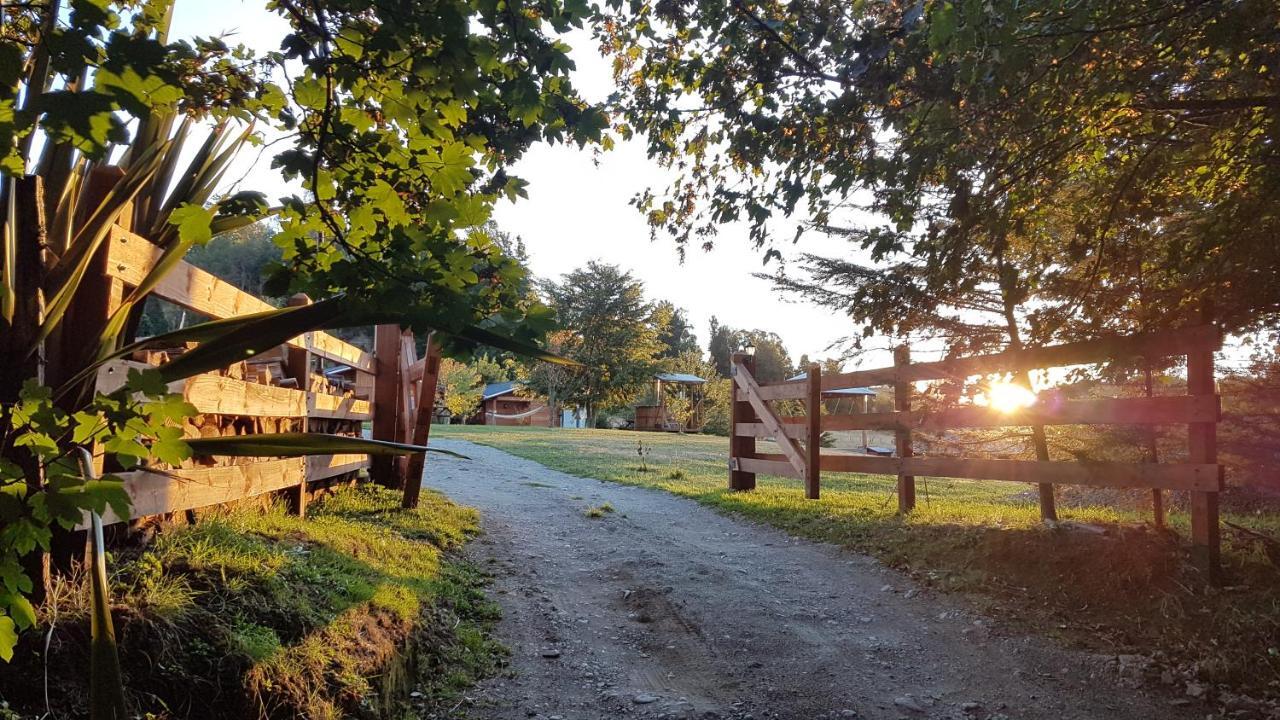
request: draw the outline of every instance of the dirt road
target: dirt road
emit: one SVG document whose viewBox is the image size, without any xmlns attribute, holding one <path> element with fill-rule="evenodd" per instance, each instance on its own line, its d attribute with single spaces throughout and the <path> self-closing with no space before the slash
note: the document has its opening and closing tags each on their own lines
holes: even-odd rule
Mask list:
<svg viewBox="0 0 1280 720">
<path fill-rule="evenodd" d="M 490 448 L 459 441 L 439 441 L 438 446 L 466 453 L 471 461 L 431 457 L 426 484 L 482 511 L 485 533 L 469 551 L 496 575 L 494 593 L 504 612 L 498 635 L 512 650 L 510 673 L 487 681 L 470 693 L 469 718 L 582 720 L 598 718 L 778 718 L 1131 719 L 1199 717 L 1179 701 L 1121 688 L 1106 659 L 1065 650 L 1045 640 L 1000 633 L 956 598 L 932 594 L 874 560 L 783 534 L 662 492 L 570 476 Z M 593 519 L 586 511 L 607 503 L 615 510 Z"/>
</svg>

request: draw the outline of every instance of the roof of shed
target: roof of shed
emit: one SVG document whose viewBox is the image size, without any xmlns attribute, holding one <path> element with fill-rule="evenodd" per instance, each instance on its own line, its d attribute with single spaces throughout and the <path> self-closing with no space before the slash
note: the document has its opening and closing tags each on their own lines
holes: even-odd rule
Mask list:
<svg viewBox="0 0 1280 720">
<path fill-rule="evenodd" d="M 664 382 L 669 382 L 681 384 L 704 384 L 706 380 L 695 375 L 684 373 L 657 373 L 655 378 Z"/>
</svg>

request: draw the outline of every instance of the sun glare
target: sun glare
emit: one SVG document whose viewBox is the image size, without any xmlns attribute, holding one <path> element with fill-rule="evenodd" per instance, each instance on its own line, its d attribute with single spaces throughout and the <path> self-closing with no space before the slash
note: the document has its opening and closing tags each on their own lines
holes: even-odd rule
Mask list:
<svg viewBox="0 0 1280 720">
<path fill-rule="evenodd" d="M 987 404 L 999 412 L 1010 413 L 1033 405 L 1037 398 L 1035 393 L 1025 387 L 1011 382 L 999 382 L 991 385 L 986 395 Z"/>
</svg>

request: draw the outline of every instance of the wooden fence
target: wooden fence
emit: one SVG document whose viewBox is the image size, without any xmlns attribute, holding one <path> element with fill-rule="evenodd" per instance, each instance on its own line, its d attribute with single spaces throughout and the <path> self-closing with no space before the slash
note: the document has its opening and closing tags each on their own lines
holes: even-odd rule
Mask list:
<svg viewBox="0 0 1280 720">
<path fill-rule="evenodd" d="M 438 350 L 432 363 L 417 360 L 412 334 L 393 325 L 374 329 L 378 353 L 371 353 L 324 332 L 307 332 L 276 348 L 225 369 L 171 384 L 170 391 L 182 394 L 200 413 L 184 425 L 185 437 L 204 437 L 272 432 L 318 432 L 362 436 L 364 422 L 373 421 L 373 438 L 426 444 L 435 385 L 434 370 L 424 378 L 424 366 L 438 367 Z M 103 522 L 109 523 L 206 507 L 277 491 L 288 491 L 292 510 L 304 515 L 309 491 L 318 484 L 349 479 L 371 467 L 376 480 L 394 486 L 405 485 L 406 504 L 416 504 L 418 482 L 404 483 L 405 477 L 421 478 L 424 456 L 420 453 L 399 464 L 389 456 L 380 468 L 364 453 L 293 458 L 195 457 L 176 468 L 159 471 L 139 470 L 119 473 L 132 500 L 132 518 L 122 518 L 109 511 Z M 76 299 L 80 312 L 91 311 L 104 321 L 159 259 L 162 250 L 119 224 L 112 231 L 91 272 L 102 279 L 101 288 Z M 185 310 L 215 320 L 275 309 L 270 304 L 184 261 L 165 277 L 152 294 Z M 101 392 L 121 387 L 130 368 L 160 364 L 171 354 L 164 351 L 149 351 L 102 366 L 96 385 Z M 423 414 L 418 412 L 424 394 L 427 399 Z M 290 303 L 310 301 L 300 295 Z"/>
<path fill-rule="evenodd" d="M 1221 331 L 1208 324 L 1167 332 L 1127 336 L 924 363 L 912 363 L 906 346 L 896 350 L 894 366 L 822 376 L 819 365 L 813 364 L 803 380 L 778 383 L 757 383 L 751 355 L 733 356 L 734 399 L 732 403 L 729 488 L 736 490 L 753 490 L 757 473 L 803 479 L 808 499 L 819 498 L 821 471 L 896 475 L 899 510 L 907 513 L 915 507 L 915 478 L 921 476 L 1014 481 L 1040 484 L 1042 517 L 1055 520 L 1052 486 L 1059 484 L 1122 488 L 1187 491 L 1190 495 L 1193 549 L 1198 563 L 1216 580 L 1219 564 L 1219 527 L 1218 498 L 1224 476 L 1216 454 L 1216 429 L 1221 409 L 1214 378 L 1214 353 L 1222 344 Z M 1187 366 L 1187 395 L 1144 398 L 1042 399 L 1025 408 L 1008 412 L 985 406 L 957 405 L 934 411 L 912 410 L 915 382 L 962 379 L 987 374 L 1010 373 L 1138 358 L 1186 356 Z M 1110 425 L 1187 425 L 1189 449 L 1185 463 L 1137 463 L 923 457 L 914 455 L 912 431 L 1021 426 Z M 823 390 L 886 384 L 894 389 L 894 412 L 824 415 L 820 409 Z M 886 429 L 895 432 L 895 456 L 889 457 L 821 452 L 821 435 L 826 430 Z M 771 403 L 777 401 L 803 401 L 804 416 L 782 416 Z M 782 453 L 757 453 L 757 438 L 774 439 Z"/>
</svg>

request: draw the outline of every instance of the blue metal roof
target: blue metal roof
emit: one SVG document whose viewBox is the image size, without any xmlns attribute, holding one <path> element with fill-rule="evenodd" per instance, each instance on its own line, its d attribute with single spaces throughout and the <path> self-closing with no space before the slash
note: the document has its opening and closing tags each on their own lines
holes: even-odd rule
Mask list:
<svg viewBox="0 0 1280 720">
<path fill-rule="evenodd" d="M 863 387 L 851 387 L 835 389 L 823 390 L 822 393 L 825 396 L 839 395 L 844 396 L 855 396 L 864 395 L 875 396 L 877 393 L 869 388 Z M 807 372 L 803 372 L 799 374 L 787 379 L 787 382 L 800 381 L 807 380 Z"/>
<path fill-rule="evenodd" d="M 672 382 L 682 384 L 704 384 L 706 380 L 695 375 L 684 373 L 658 373 L 655 377 L 659 380 L 666 382 Z"/>
<path fill-rule="evenodd" d="M 483 391 L 482 399 L 486 400 L 513 393 L 518 383 L 509 381 L 507 382 L 487 384 Z"/>
</svg>

